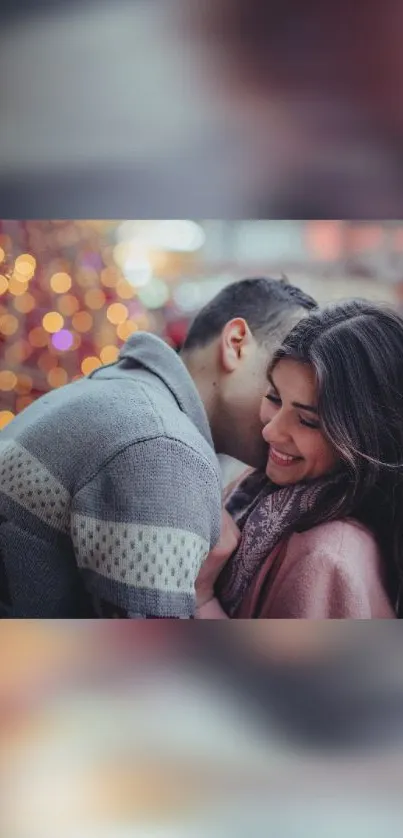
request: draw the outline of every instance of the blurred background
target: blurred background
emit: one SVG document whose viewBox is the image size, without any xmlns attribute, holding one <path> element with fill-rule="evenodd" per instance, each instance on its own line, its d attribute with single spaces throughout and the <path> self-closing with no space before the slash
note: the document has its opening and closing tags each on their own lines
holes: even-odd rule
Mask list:
<svg viewBox="0 0 403 838">
<path fill-rule="evenodd" d="M 403 222 L 299 221 L 230 221 L 193 219 L 148 221 L 136 220 L 111 221 L 103 220 L 0 221 L 0 428 L 39 396 L 116 359 L 121 345 L 136 330 L 152 331 L 179 350 L 189 324 L 195 313 L 225 285 L 248 276 L 270 275 L 279 278 L 282 273 L 321 302 L 353 295 L 386 301 L 397 307 L 403 306 Z"/>
<path fill-rule="evenodd" d="M 130 836 L 168 838 L 243 838 L 249 834 L 280 838 L 380 838 L 399 834 L 403 811 L 401 788 L 403 776 L 403 694 L 401 625 L 290 621 L 238 621 L 223 626 L 162 621 L 144 623 L 112 621 L 51 623 L 36 621 L 3 621 L 0 630 L 0 828 L 6 838 L 94 838 Z"/>
<path fill-rule="evenodd" d="M 401 46 L 403 11 L 401 0 L 368 0 L 364 5 L 343 0 L 159 0 L 117 0 L 112 5 L 100 0 L 4 0 L 0 38 L 0 215 L 7 217 L 72 217 L 169 216 L 304 218 L 397 218 L 403 216 L 403 66 Z"/>
</svg>

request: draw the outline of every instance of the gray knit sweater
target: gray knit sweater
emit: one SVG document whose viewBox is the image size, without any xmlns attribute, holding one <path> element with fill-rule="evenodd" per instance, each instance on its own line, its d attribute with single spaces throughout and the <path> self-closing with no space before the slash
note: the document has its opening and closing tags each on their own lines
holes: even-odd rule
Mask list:
<svg viewBox="0 0 403 838">
<path fill-rule="evenodd" d="M 159 338 L 140 332 L 129 339 L 115 364 L 99 369 L 87 377 L 46 394 L 18 415 L 0 434 L 0 613 L 4 616 L 55 618 L 88 617 L 191 618 L 195 609 L 195 580 L 203 559 L 218 540 L 220 527 L 221 480 L 206 413 L 189 373 L 176 353 Z"/>
</svg>

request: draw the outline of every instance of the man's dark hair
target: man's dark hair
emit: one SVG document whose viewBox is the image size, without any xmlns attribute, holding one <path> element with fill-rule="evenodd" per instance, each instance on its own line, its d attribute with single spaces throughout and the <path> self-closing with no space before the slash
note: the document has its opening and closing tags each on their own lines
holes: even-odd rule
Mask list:
<svg viewBox="0 0 403 838">
<path fill-rule="evenodd" d="M 191 326 L 183 345 L 184 352 L 206 345 L 220 334 L 226 323 L 237 316 L 245 319 L 255 339 L 261 343 L 272 340 L 278 328 L 284 325 L 284 321 L 291 313 L 301 309 L 308 311 L 317 309 L 317 303 L 300 289 L 288 283 L 285 277 L 280 280 L 262 277 L 258 278 L 249 278 L 230 284 L 220 292 L 198 313 Z"/>
</svg>

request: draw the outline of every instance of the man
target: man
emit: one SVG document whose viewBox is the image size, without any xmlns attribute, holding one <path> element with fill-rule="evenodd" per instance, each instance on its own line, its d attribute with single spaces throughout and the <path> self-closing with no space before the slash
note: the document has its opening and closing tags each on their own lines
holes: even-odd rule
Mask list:
<svg viewBox="0 0 403 838">
<path fill-rule="evenodd" d="M 259 405 L 266 386 L 267 363 L 274 346 L 315 303 L 295 287 L 274 280 L 249 279 L 225 288 L 196 318 L 185 341 L 181 357 L 156 336 L 142 333 L 132 336 L 122 348 L 118 361 L 38 399 L 6 427 L 0 437 L 0 553 L 3 563 L 1 599 L 5 616 L 56 618 L 88 616 L 153 618 L 158 617 L 189 618 L 195 615 L 195 581 L 204 560 L 220 539 L 221 479 L 215 451 L 227 454 L 257 468 L 266 461 L 266 446 L 261 436 Z"/>
</svg>

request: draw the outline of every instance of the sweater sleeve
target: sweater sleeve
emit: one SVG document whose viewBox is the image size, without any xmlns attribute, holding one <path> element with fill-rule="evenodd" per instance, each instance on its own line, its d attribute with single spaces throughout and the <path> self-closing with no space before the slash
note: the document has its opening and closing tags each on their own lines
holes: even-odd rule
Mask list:
<svg viewBox="0 0 403 838">
<path fill-rule="evenodd" d="M 202 563 L 219 538 L 221 514 L 221 488 L 218 469 L 192 448 L 177 440 L 161 437 L 155 439 L 138 442 L 113 457 L 73 497 L 71 523 L 74 551 L 84 584 L 93 602 L 95 613 L 101 617 L 153 618 L 192 618 L 195 614 L 195 581 Z"/>
<path fill-rule="evenodd" d="M 354 555 L 349 563 L 340 563 L 332 551 L 322 547 L 320 551 L 314 550 L 304 555 L 285 572 L 278 588 L 273 589 L 271 603 L 269 595 L 267 607 L 263 607 L 261 616 L 273 618 L 340 619 L 371 619 L 371 610 L 370 595 L 366 579 L 354 565 Z"/>
</svg>

